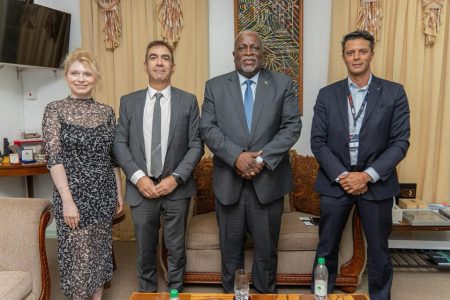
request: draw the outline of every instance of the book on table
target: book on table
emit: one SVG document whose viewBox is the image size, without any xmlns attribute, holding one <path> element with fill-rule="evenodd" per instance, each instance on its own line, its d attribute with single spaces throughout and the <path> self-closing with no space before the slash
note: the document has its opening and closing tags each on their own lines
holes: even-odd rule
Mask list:
<svg viewBox="0 0 450 300">
<path fill-rule="evenodd" d="M 450 219 L 450 207 L 445 207 L 447 208 L 440 208 L 438 211 L 439 213 L 449 219 Z"/>
<path fill-rule="evenodd" d="M 436 265 L 441 266 L 446 266 L 450 267 L 450 250 L 424 250 L 424 251 L 432 260 Z"/>
</svg>

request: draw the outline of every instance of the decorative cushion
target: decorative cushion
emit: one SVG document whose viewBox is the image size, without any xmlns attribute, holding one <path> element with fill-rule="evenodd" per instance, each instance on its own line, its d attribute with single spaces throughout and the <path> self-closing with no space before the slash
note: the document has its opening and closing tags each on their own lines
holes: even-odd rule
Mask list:
<svg viewBox="0 0 450 300">
<path fill-rule="evenodd" d="M 32 292 L 32 278 L 30 272 L 14 271 L 0 271 L 0 299 L 5 300 L 10 300 L 23 299 Z"/>
<path fill-rule="evenodd" d="M 197 215 L 215 211 L 215 198 L 212 185 L 212 181 L 213 163 L 212 157 L 203 157 L 199 162 L 193 173 L 194 178 L 196 183 L 197 192 L 194 197 L 193 216 Z"/>
<path fill-rule="evenodd" d="M 314 215 L 320 215 L 320 195 L 316 192 L 314 190 L 319 164 L 313 156 L 308 156 L 298 155 L 295 150 L 291 150 L 290 153 L 294 191 L 289 194 L 291 205 L 295 210 Z"/>
</svg>

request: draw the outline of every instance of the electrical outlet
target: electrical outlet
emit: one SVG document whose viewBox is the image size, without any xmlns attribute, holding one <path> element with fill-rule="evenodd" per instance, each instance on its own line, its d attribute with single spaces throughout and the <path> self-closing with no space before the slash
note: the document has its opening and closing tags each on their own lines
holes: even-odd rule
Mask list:
<svg viewBox="0 0 450 300">
<path fill-rule="evenodd" d="M 27 92 L 26 90 L 25 96 L 26 100 L 36 100 L 37 98 L 37 91 L 35 90 L 28 90 Z"/>
<path fill-rule="evenodd" d="M 417 184 L 415 183 L 400 183 L 400 194 L 395 197 L 396 198 L 396 202 L 398 203 L 400 198 L 407 198 L 412 199 L 416 198 L 416 194 Z"/>
</svg>

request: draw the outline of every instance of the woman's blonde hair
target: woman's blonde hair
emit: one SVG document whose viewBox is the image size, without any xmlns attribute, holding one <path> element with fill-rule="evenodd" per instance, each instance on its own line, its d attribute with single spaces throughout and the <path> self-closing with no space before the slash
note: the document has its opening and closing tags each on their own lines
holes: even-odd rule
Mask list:
<svg viewBox="0 0 450 300">
<path fill-rule="evenodd" d="M 78 61 L 90 68 L 92 72 L 93 72 L 96 79 L 100 79 L 100 75 L 97 63 L 96 61 L 91 54 L 87 51 L 81 48 L 76 49 L 67 55 L 65 59 L 63 64 L 64 68 L 64 73 L 66 76 L 70 67 L 74 62 Z"/>
</svg>

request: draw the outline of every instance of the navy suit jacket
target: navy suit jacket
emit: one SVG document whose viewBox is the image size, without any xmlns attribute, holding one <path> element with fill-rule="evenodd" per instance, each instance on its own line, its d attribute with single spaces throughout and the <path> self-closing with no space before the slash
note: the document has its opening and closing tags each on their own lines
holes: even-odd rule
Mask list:
<svg viewBox="0 0 450 300">
<path fill-rule="evenodd" d="M 361 197 L 367 200 L 383 200 L 397 195 L 400 191 L 396 169 L 397 164 L 404 158 L 409 147 L 410 124 L 409 119 L 410 112 L 406 94 L 402 85 L 373 76 L 369 89 L 368 101 L 359 137 L 359 143 L 357 165 L 358 169 L 362 171 L 371 166 L 380 175 L 380 179 L 375 183 L 369 183 L 368 192 Z M 321 194 L 333 197 L 341 197 L 345 192 L 335 180 L 341 174 L 345 171 L 350 171 L 349 134 L 348 105 L 348 82 L 346 78 L 320 90 L 315 105 L 311 133 L 311 149 L 320 165 L 316 183 L 316 190 Z"/>
</svg>

